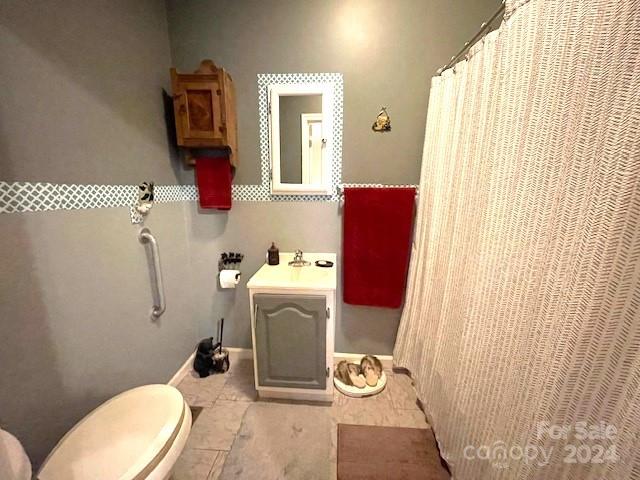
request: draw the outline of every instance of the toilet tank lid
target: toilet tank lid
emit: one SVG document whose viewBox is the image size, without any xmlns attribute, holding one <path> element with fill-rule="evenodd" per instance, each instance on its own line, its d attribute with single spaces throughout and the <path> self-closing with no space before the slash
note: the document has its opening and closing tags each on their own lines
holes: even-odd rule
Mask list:
<svg viewBox="0 0 640 480">
<path fill-rule="evenodd" d="M 46 459 L 38 475 L 39 480 L 52 480 L 76 478 L 127 479 L 135 478 L 152 464 L 158 462 L 177 434 L 183 418 L 185 405 L 181 393 L 173 387 L 166 385 L 147 385 L 126 391 L 109 400 L 87 415 L 64 436 Z"/>
</svg>

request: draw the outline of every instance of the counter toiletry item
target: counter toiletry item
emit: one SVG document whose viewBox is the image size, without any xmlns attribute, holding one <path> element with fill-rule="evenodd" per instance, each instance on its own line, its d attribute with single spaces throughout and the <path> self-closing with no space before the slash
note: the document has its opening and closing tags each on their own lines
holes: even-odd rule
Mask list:
<svg viewBox="0 0 640 480">
<path fill-rule="evenodd" d="M 329 268 L 333 267 L 334 263 L 332 261 L 326 260 L 317 260 L 315 263 L 316 266 L 324 268 Z"/>
<path fill-rule="evenodd" d="M 279 249 L 276 247 L 274 242 L 272 242 L 272 244 L 268 251 L 267 260 L 268 258 L 268 265 L 278 265 L 279 263 Z"/>
</svg>

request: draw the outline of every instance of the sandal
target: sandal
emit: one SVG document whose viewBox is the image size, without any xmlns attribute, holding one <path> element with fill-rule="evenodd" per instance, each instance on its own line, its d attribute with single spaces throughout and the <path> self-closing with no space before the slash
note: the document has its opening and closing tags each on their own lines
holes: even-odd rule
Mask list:
<svg viewBox="0 0 640 480">
<path fill-rule="evenodd" d="M 366 385 L 365 379 L 361 376 L 361 369 L 359 365 L 347 362 L 343 360 L 338 363 L 334 373 L 335 377 L 344 384 L 350 386 L 354 386 L 358 388 L 364 388 Z"/>
<path fill-rule="evenodd" d="M 378 381 L 382 374 L 382 365 L 380 361 L 375 356 L 367 355 L 362 358 L 360 363 L 360 367 L 363 374 L 365 378 L 366 384 L 371 387 L 375 387 L 377 385 Z"/>
<path fill-rule="evenodd" d="M 366 386 L 366 382 L 364 378 L 360 375 L 361 373 L 361 368 L 358 364 L 348 363 L 348 370 L 349 378 L 351 381 L 352 385 L 358 388 L 363 388 Z"/>
</svg>

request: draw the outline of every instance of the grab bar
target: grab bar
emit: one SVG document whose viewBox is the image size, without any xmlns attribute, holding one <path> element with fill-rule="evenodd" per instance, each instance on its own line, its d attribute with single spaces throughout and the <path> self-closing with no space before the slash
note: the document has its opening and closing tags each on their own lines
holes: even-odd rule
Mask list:
<svg viewBox="0 0 640 480">
<path fill-rule="evenodd" d="M 157 319 L 164 313 L 166 308 L 160 262 L 158 244 L 155 238 L 151 233 L 149 229 L 145 227 L 139 231 L 139 241 L 144 244 L 149 243 L 151 247 L 151 251 L 153 262 L 153 279 L 155 280 L 154 299 L 154 304 L 151 310 L 151 315 L 152 319 Z"/>
</svg>

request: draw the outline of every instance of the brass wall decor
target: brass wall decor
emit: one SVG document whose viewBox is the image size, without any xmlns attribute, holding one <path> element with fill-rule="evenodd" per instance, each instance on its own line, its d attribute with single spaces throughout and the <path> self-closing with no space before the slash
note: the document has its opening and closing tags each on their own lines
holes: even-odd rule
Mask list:
<svg viewBox="0 0 640 480">
<path fill-rule="evenodd" d="M 380 111 L 377 116 L 376 120 L 372 126 L 372 130 L 376 132 L 384 132 L 391 131 L 391 127 L 390 118 L 387 112 L 386 107 L 382 107 Z"/>
</svg>

